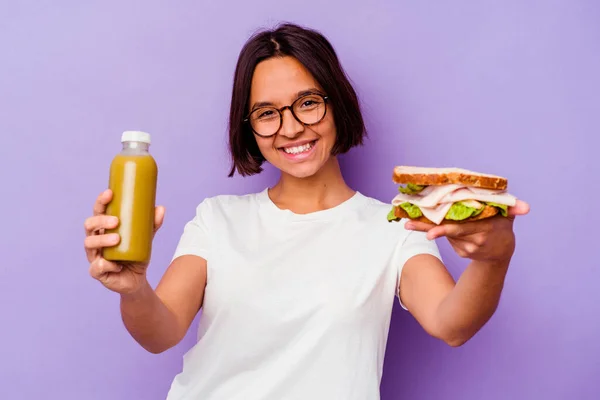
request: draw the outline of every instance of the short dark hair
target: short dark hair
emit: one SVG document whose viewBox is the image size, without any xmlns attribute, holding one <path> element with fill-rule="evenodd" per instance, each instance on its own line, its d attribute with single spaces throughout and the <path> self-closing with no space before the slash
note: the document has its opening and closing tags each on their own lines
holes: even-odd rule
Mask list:
<svg viewBox="0 0 600 400">
<path fill-rule="evenodd" d="M 325 37 L 317 31 L 289 23 L 284 23 L 274 29 L 257 32 L 247 41 L 240 52 L 234 75 L 229 121 L 229 148 L 232 160 L 232 167 L 228 176 L 232 177 L 236 170 L 242 177 L 260 173 L 265 160 L 259 149 L 249 124 L 245 123 L 244 119 L 248 112 L 251 84 L 254 70 L 260 62 L 273 57 L 291 56 L 298 60 L 312 75 L 328 96 L 334 112 L 334 120 L 337 131 L 336 141 L 332 149 L 332 155 L 347 153 L 353 146 L 362 145 L 366 130 L 357 95 L 340 63 L 333 47 Z"/>
</svg>

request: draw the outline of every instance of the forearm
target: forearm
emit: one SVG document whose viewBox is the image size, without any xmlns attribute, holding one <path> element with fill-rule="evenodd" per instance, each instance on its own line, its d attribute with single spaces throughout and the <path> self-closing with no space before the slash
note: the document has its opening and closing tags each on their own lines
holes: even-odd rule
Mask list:
<svg viewBox="0 0 600 400">
<path fill-rule="evenodd" d="M 437 309 L 438 326 L 441 334 L 449 344 L 456 346 L 463 344 L 478 332 L 494 313 L 499 302 L 504 283 L 509 261 L 495 262 L 472 261 L 460 277 L 452 291 L 446 296 Z"/>
<path fill-rule="evenodd" d="M 122 294 L 120 303 L 122 319 L 127 329 L 134 339 L 144 348 L 150 352 L 155 353 L 160 353 L 176 345 L 181 339 L 181 335 L 178 322 L 175 314 L 169 310 L 167 306 L 160 299 L 147 281 L 140 290 L 133 294 Z"/>
</svg>

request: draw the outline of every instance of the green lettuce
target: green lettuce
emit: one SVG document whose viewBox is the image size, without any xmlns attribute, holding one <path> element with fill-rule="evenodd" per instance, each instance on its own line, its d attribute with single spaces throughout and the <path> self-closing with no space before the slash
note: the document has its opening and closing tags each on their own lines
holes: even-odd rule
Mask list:
<svg viewBox="0 0 600 400">
<path fill-rule="evenodd" d="M 477 215 L 481 213 L 485 207 L 482 207 L 478 209 L 468 206 L 461 202 L 455 202 L 451 207 L 447 213 L 445 219 L 460 221 Z"/>
<path fill-rule="evenodd" d="M 396 217 L 395 212 L 395 207 L 392 207 L 392 208 L 388 214 L 387 217 L 388 222 L 400 220 L 400 218 Z"/>
<path fill-rule="evenodd" d="M 483 206 L 478 209 L 468 206 L 461 202 L 456 202 L 451 206 L 444 219 L 459 221 L 479 215 L 484 209 L 486 204 L 498 208 L 502 216 L 506 217 L 508 214 L 508 206 L 491 202 L 482 202 Z M 410 218 L 417 218 L 423 215 L 419 207 L 408 202 L 404 202 L 399 205 L 402 209 L 406 211 Z M 401 218 L 396 217 L 394 211 L 395 207 L 392 207 L 387 216 L 388 221 L 397 221 Z"/>
<path fill-rule="evenodd" d="M 410 195 L 416 194 L 422 191 L 426 186 L 409 183 L 405 186 L 401 186 L 398 188 L 399 192 Z"/>
<path fill-rule="evenodd" d="M 420 217 L 423 215 L 422 212 L 419 207 L 415 205 L 408 202 L 404 202 L 399 205 L 409 216 L 412 219 Z"/>
<path fill-rule="evenodd" d="M 405 203 L 401 203 L 398 207 L 401 207 L 408 214 L 410 218 L 417 218 L 423 215 L 421 210 L 420 210 L 418 206 L 415 205 L 408 202 L 403 202 Z M 396 217 L 395 212 L 395 207 L 392 207 L 391 211 L 388 213 L 387 218 L 388 221 L 400 220 L 400 218 Z"/>
</svg>

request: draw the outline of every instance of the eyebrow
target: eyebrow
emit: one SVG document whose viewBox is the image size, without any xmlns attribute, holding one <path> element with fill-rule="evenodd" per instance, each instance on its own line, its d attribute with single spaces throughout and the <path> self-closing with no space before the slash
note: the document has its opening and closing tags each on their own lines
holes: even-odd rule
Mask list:
<svg viewBox="0 0 600 400">
<path fill-rule="evenodd" d="M 295 98 L 296 100 L 301 97 L 310 94 L 318 93 L 319 94 L 323 94 L 322 91 L 316 88 L 310 88 L 297 92 Z M 258 108 L 274 106 L 275 105 L 271 102 L 258 102 L 253 104 L 251 111 L 253 111 Z"/>
</svg>

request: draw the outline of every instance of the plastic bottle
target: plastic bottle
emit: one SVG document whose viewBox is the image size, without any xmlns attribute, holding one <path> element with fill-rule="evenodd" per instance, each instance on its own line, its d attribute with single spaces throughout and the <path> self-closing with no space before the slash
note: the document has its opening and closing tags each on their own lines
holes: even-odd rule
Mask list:
<svg viewBox="0 0 600 400">
<path fill-rule="evenodd" d="M 106 233 L 118 233 L 121 241 L 115 246 L 103 249 L 103 257 L 108 260 L 125 263 L 149 263 L 151 254 L 154 231 L 155 207 L 158 169 L 156 162 L 149 152 L 151 140 L 148 133 L 136 131 L 127 131 L 122 134 L 122 151 L 113 158 L 110 168 L 109 187 L 113 193 L 112 201 L 107 205 L 106 214 L 119 217 L 119 225 L 114 229 L 106 230 Z"/>
</svg>

